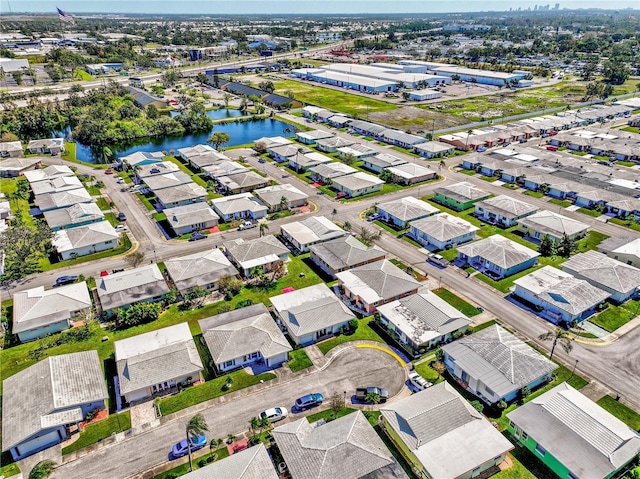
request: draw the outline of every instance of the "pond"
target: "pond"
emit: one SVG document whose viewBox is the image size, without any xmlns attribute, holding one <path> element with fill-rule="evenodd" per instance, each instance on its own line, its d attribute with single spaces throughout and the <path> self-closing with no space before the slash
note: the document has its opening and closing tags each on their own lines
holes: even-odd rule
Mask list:
<svg viewBox="0 0 640 479">
<path fill-rule="evenodd" d="M 234 109 L 218 109 L 216 110 L 210 110 L 206 111 L 206 116 L 213 120 L 217 120 L 230 118 L 234 118 L 239 117 L 244 115 L 240 110 Z M 177 111 L 171 111 L 170 114 L 171 117 L 175 117 L 181 113 Z"/>
<path fill-rule="evenodd" d="M 228 147 L 245 144 L 252 143 L 257 139 L 263 137 L 279 136 L 292 137 L 293 133 L 284 131 L 289 127 L 288 123 L 273 119 L 264 119 L 242 122 L 236 122 L 219 125 L 215 125 L 210 132 L 176 137 L 168 137 L 151 139 L 147 138 L 135 143 L 125 145 L 113 146 L 109 145 L 113 153 L 118 157 L 126 156 L 137 151 L 166 151 L 175 150 L 199 144 L 205 144 L 213 131 L 227 132 L 230 136 L 230 142 L 223 147 Z M 100 159 L 96 157 L 92 148 L 78 143 L 76 150 L 76 159 L 90 163 L 99 163 Z M 218 110 L 214 112 L 226 111 Z"/>
</svg>

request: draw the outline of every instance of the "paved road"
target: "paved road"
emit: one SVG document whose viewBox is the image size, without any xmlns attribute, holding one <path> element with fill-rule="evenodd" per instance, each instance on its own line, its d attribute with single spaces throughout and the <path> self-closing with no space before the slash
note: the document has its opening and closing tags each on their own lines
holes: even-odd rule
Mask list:
<svg viewBox="0 0 640 479">
<path fill-rule="evenodd" d="M 391 395 L 395 395 L 403 388 L 406 377 L 405 371 L 393 357 L 379 350 L 366 348 L 353 349 L 342 351 L 325 369 L 304 377 L 232 401 L 226 402 L 202 411 L 210 430 L 208 438 L 226 437 L 228 433 L 238 434 L 247 431 L 250 419 L 269 407 L 284 406 L 290 410 L 295 398 L 307 393 L 320 392 L 328 397 L 335 392 L 353 394 L 355 387 L 375 385 L 388 389 Z M 118 479 L 128 477 L 166 461 L 172 445 L 183 437 L 185 420 L 175 420 L 141 435 L 99 450 L 94 453 L 63 465 L 56 469 L 51 478 L 66 479 Z M 292 414 L 294 419 L 302 415 Z"/>
</svg>

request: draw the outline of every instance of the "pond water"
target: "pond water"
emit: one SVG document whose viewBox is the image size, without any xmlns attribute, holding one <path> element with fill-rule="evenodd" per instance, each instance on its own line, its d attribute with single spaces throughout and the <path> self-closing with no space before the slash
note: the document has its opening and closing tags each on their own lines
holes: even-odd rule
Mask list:
<svg viewBox="0 0 640 479">
<path fill-rule="evenodd" d="M 244 115 L 240 110 L 234 109 L 218 109 L 216 110 L 210 110 L 206 111 L 206 116 L 211 119 L 216 120 L 230 118 L 234 118 L 239 117 Z M 177 111 L 171 111 L 170 114 L 171 117 L 175 117 L 181 113 Z"/>
<path fill-rule="evenodd" d="M 293 132 L 284 132 L 288 127 L 287 123 L 273 119 L 264 119 L 242 122 L 237 122 L 214 126 L 211 131 L 205 133 L 174 137 L 168 137 L 142 140 L 132 144 L 113 146 L 109 146 L 117 157 L 127 156 L 137 151 L 145 151 L 150 152 L 175 150 L 199 144 L 205 144 L 213 131 L 227 132 L 230 136 L 230 142 L 223 147 L 227 147 L 251 143 L 260 137 L 282 136 L 289 137 L 293 136 Z M 90 147 L 77 143 L 76 159 L 91 163 L 97 163 L 101 162 Z M 69 131 L 65 131 L 62 137 Z M 233 112 L 238 110 L 227 110 Z M 226 110 L 216 110 L 218 112 Z"/>
</svg>

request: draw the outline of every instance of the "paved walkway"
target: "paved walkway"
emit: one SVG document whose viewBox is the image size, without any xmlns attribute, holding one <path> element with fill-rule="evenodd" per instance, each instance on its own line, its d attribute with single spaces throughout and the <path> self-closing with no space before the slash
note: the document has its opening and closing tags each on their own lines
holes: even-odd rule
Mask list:
<svg viewBox="0 0 640 479">
<path fill-rule="evenodd" d="M 590 399 L 595 402 L 601 398 L 606 395 L 611 394 L 611 391 L 597 381 L 592 381 L 579 391 Z"/>
</svg>

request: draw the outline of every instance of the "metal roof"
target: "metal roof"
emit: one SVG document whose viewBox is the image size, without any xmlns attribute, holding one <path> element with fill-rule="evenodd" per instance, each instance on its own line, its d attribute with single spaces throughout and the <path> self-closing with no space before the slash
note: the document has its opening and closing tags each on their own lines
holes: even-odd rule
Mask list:
<svg viewBox="0 0 640 479">
<path fill-rule="evenodd" d="M 543 210 L 526 217 L 518 220 L 518 223 L 541 233 L 542 234 L 548 234 L 556 238 L 561 238 L 565 235 L 570 236 L 583 232 L 589 229 L 589 225 L 568 217 L 547 210 Z"/>
<path fill-rule="evenodd" d="M 436 214 L 440 212 L 437 208 L 428 203 L 411 196 L 406 196 L 396 200 L 394 200 L 376 205 L 377 211 L 383 211 L 389 215 L 404 222 L 411 221 L 419 219 Z"/>
<path fill-rule="evenodd" d="M 348 236 L 339 238 L 319 244 L 310 246 L 310 251 L 322 261 L 335 271 L 345 268 L 350 268 L 357 264 L 384 259 L 386 252 L 382 249 L 375 245 L 370 247 L 365 245 L 352 236 Z"/>
<path fill-rule="evenodd" d="M 493 198 L 481 201 L 475 204 L 475 209 L 481 208 L 486 211 L 499 215 L 505 218 L 514 218 L 538 211 L 538 207 L 517 199 L 511 197 L 507 195 L 500 195 Z"/>
<path fill-rule="evenodd" d="M 434 193 L 442 195 L 446 197 L 451 198 L 462 203 L 487 198 L 490 194 L 482 190 L 467 182 L 462 182 L 434 189 Z"/>
<path fill-rule="evenodd" d="M 640 269 L 634 267 L 626 264 L 595 251 L 588 251 L 576 255 L 568 259 L 562 266 L 563 270 L 587 281 L 594 286 L 615 291 L 620 293 L 627 294 L 636 290 L 640 287 Z"/>
<path fill-rule="evenodd" d="M 424 234 L 440 242 L 448 241 L 465 235 L 480 229 L 463 219 L 446 213 L 441 213 L 432 216 L 414 221 L 410 223 L 411 228 L 414 228 Z"/>
<path fill-rule="evenodd" d="M 223 252 L 216 248 L 213 249 L 184 256 L 169 259 L 165 261 L 165 267 L 171 278 L 178 290 L 183 291 L 196 287 L 203 287 L 213 283 L 217 283 L 220 279 L 228 277 L 236 276 L 238 272 L 228 259 Z"/>
<path fill-rule="evenodd" d="M 540 256 L 540 253 L 535 251 L 498 234 L 496 234 L 472 243 L 458 247 L 458 252 L 465 255 L 470 258 L 480 257 L 487 261 L 504 269 L 508 269 L 521 264 L 533 258 Z"/>
</svg>

